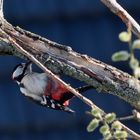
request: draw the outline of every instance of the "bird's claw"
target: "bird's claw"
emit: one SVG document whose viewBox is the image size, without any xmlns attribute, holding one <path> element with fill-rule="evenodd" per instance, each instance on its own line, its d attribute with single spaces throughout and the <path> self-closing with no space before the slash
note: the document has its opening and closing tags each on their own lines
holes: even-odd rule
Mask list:
<svg viewBox="0 0 140 140">
<path fill-rule="evenodd" d="M 41 104 L 44 105 L 48 104 L 47 103 L 47 101 L 45 97 L 46 96 L 42 96 Z"/>
</svg>

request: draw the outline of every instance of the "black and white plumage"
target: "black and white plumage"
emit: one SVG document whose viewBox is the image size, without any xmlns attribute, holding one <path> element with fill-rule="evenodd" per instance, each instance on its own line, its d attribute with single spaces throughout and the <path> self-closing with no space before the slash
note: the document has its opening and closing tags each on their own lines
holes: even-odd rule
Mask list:
<svg viewBox="0 0 140 140">
<path fill-rule="evenodd" d="M 22 63 L 16 66 L 13 71 L 12 78 L 17 82 L 20 87 L 20 89 L 21 93 L 35 102 L 43 106 L 45 106 L 52 109 L 59 110 L 63 110 L 70 113 L 71 113 L 75 112 L 68 107 L 69 103 L 69 101 L 74 95 L 70 92 L 62 85 L 56 81 L 55 81 L 48 76 L 47 75 L 46 73 L 37 73 L 32 71 L 32 66 L 31 62 L 27 62 L 29 63 Z M 84 86 L 86 87 L 77 88 L 77 89 L 79 92 L 83 92 L 94 87 L 90 86 Z"/>
</svg>

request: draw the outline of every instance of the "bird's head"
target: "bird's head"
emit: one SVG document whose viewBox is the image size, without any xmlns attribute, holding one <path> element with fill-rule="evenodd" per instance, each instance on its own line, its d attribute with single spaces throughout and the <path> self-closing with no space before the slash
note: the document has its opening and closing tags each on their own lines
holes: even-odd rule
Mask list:
<svg viewBox="0 0 140 140">
<path fill-rule="evenodd" d="M 20 82 L 25 75 L 31 73 L 32 71 L 32 65 L 31 61 L 26 63 L 21 63 L 16 66 L 13 70 L 12 77 L 12 79 L 18 82 Z"/>
</svg>

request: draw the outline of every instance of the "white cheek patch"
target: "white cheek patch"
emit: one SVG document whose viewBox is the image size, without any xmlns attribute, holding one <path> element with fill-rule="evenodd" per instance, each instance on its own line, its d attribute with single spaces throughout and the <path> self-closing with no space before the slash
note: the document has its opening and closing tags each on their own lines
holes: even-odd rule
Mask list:
<svg viewBox="0 0 140 140">
<path fill-rule="evenodd" d="M 16 77 L 17 77 L 23 73 L 23 69 L 22 68 L 18 68 L 13 74 L 13 78 Z"/>
</svg>

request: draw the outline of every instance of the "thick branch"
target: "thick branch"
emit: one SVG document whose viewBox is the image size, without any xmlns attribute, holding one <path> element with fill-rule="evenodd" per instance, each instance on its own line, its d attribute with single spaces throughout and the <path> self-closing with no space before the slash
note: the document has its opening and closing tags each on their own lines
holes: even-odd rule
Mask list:
<svg viewBox="0 0 140 140">
<path fill-rule="evenodd" d="M 124 23 L 125 23 L 128 28 L 130 24 L 132 28 L 132 32 L 139 38 L 140 38 L 140 27 L 139 25 L 129 14 L 120 4 L 118 4 L 116 0 L 101 0 L 101 2 L 102 2 L 115 14 L 121 18 Z"/>
<path fill-rule="evenodd" d="M 4 21 L 1 27 L 1 29 L 13 38 L 16 42 L 18 44 L 25 50 L 31 54 L 42 64 L 43 64 L 52 71 L 56 73 L 62 73 L 69 76 L 77 79 L 95 87 L 98 91 L 101 91 L 105 92 L 110 93 L 119 97 L 130 103 L 130 104 L 134 106 L 138 109 L 140 109 L 140 82 L 136 79 L 125 73 L 113 67 L 101 62 L 89 57 L 88 56 L 79 54 L 75 52 L 69 47 L 64 46 L 50 41 L 41 37 L 25 31 L 19 28 L 15 28 L 11 25 Z M 12 43 L 11 46 L 13 45 L 13 47 L 11 47 L 11 52 L 9 52 L 8 46 L 7 48 L 8 52 L 12 54 L 20 56 L 25 58 L 21 53 L 17 53 L 17 50 L 12 48 L 14 48 L 14 46 Z M 9 44 L 6 45 L 11 45 L 9 41 L 1 31 L 0 36 L 1 38 L 5 38 L 5 42 L 9 43 Z"/>
</svg>

